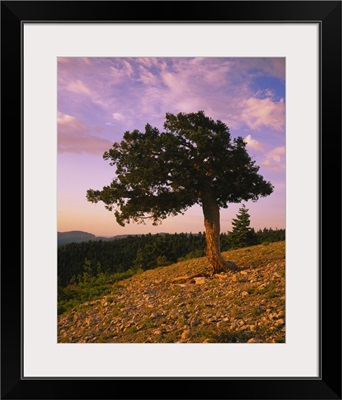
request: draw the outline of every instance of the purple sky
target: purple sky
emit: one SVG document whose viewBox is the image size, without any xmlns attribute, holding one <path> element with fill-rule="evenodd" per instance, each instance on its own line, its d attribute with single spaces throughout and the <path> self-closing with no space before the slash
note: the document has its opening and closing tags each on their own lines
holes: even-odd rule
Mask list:
<svg viewBox="0 0 342 400">
<path fill-rule="evenodd" d="M 113 215 L 105 209 L 103 203 L 93 204 L 86 200 L 86 189 L 101 189 L 113 180 L 115 168 L 102 158 L 103 152 L 109 149 L 113 142 L 120 141 L 125 131 L 137 129 L 143 131 L 146 122 L 162 130 L 166 112 L 175 113 L 204 111 L 206 115 L 216 120 L 220 119 L 229 126 L 232 137 L 241 136 L 245 139 L 249 153 L 260 167 L 260 173 L 275 186 L 273 194 L 258 201 L 245 203 L 251 216 L 251 226 L 255 228 L 285 228 L 285 58 L 74 58 L 58 58 L 58 231 L 82 230 L 101 236 L 110 236 L 122 234 L 169 232 L 195 232 L 204 231 L 202 210 L 199 206 L 194 206 L 183 215 L 166 219 L 156 227 L 149 223 L 145 225 L 132 223 L 122 227 L 117 224 Z M 240 204 L 232 204 L 226 209 L 221 211 L 221 231 L 231 230 L 231 220 L 237 215 Z"/>
</svg>

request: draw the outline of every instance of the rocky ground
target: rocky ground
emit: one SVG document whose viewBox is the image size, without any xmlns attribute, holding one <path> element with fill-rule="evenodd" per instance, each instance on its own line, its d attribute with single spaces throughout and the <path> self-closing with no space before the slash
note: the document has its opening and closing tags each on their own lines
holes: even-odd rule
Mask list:
<svg viewBox="0 0 342 400">
<path fill-rule="evenodd" d="M 62 343 L 243 343 L 285 343 L 285 242 L 278 242 L 230 251 L 223 254 L 224 258 L 237 264 L 239 271 L 220 273 L 210 278 L 198 276 L 192 279 L 182 279 L 182 276 L 205 275 L 208 267 L 206 258 L 199 258 L 147 271 L 115 284 L 112 293 L 100 299 L 84 303 L 77 308 L 58 316 L 58 341 Z"/>
</svg>

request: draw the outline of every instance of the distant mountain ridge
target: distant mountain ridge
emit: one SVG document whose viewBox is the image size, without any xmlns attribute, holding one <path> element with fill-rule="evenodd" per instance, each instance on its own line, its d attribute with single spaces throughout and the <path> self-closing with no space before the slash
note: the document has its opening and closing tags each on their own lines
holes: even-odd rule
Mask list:
<svg viewBox="0 0 342 400">
<path fill-rule="evenodd" d="M 58 236 L 57 240 L 58 242 L 58 246 L 63 245 L 70 243 L 77 243 L 85 241 L 94 240 L 112 240 L 124 238 L 128 236 L 129 235 L 118 235 L 111 237 L 105 237 L 95 236 L 94 234 L 82 231 L 68 231 L 66 232 L 58 232 Z"/>
</svg>

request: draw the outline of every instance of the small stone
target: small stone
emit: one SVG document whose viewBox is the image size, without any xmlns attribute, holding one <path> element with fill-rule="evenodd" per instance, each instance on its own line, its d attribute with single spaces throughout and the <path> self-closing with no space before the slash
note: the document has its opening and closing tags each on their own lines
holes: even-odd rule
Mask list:
<svg viewBox="0 0 342 400">
<path fill-rule="evenodd" d="M 181 336 L 182 341 L 183 340 L 187 339 L 190 335 L 190 331 L 191 330 L 187 329 L 185 330 L 184 330 Z"/>
<path fill-rule="evenodd" d="M 247 272 L 245 271 L 241 271 L 240 274 L 243 275 L 247 275 Z"/>
<path fill-rule="evenodd" d="M 196 277 L 194 278 L 195 284 L 205 284 L 206 280 L 206 278 L 204 277 Z"/>
<path fill-rule="evenodd" d="M 262 343 L 262 340 L 261 340 L 257 338 L 252 338 L 248 340 L 247 343 Z"/>
<path fill-rule="evenodd" d="M 274 271 L 273 277 L 277 278 L 281 278 L 281 275 L 279 273 L 275 272 Z"/>
<path fill-rule="evenodd" d="M 245 297 L 249 295 L 250 294 L 246 291 L 244 291 L 240 294 L 244 297 Z"/>
<path fill-rule="evenodd" d="M 280 318 L 282 319 L 278 319 L 275 323 L 277 326 L 281 326 L 281 325 L 285 324 L 285 323 L 284 319 Z"/>
<path fill-rule="evenodd" d="M 156 330 L 152 333 L 154 333 L 154 335 L 160 335 L 161 334 L 161 330 Z"/>
<path fill-rule="evenodd" d="M 214 276 L 219 279 L 226 279 L 227 277 L 227 275 L 225 274 L 220 273 L 222 274 L 215 274 Z"/>
</svg>

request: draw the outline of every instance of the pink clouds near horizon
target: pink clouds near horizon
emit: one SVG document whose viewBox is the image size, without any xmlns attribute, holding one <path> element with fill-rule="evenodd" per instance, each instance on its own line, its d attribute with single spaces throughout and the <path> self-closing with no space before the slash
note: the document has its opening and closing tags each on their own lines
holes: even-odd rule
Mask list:
<svg viewBox="0 0 342 400">
<path fill-rule="evenodd" d="M 86 126 L 74 117 L 68 114 L 58 113 L 58 117 L 57 121 L 58 127 L 58 149 L 59 153 L 73 153 L 77 154 L 82 153 L 101 154 L 106 150 L 111 147 L 112 143 L 110 140 L 100 137 L 91 133 L 91 128 Z M 92 129 L 96 132 L 96 128 Z"/>
</svg>

